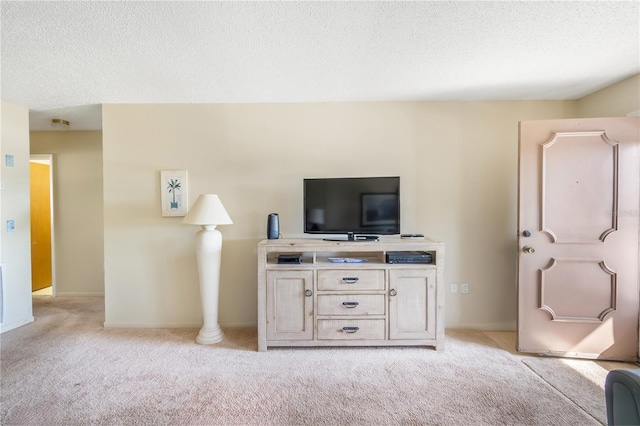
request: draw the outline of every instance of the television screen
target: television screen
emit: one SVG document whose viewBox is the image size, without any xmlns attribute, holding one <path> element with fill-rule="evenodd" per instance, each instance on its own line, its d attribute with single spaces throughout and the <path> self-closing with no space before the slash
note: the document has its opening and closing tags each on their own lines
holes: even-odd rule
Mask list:
<svg viewBox="0 0 640 426">
<path fill-rule="evenodd" d="M 400 177 L 358 177 L 356 178 L 326 178 L 304 179 L 304 232 L 314 234 L 353 234 L 387 235 L 400 233 Z"/>
</svg>

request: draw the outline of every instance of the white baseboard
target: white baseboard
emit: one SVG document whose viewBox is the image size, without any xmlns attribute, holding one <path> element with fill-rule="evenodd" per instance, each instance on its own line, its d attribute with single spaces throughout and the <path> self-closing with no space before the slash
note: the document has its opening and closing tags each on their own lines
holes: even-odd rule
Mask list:
<svg viewBox="0 0 640 426">
<path fill-rule="evenodd" d="M 104 297 L 104 292 L 100 293 L 96 293 L 76 292 L 56 292 L 55 296 L 53 297 Z"/>
<path fill-rule="evenodd" d="M 257 323 L 255 322 L 220 322 L 220 326 L 223 328 L 257 328 Z"/>
<path fill-rule="evenodd" d="M 471 329 L 485 331 L 516 331 L 516 321 L 508 321 L 510 322 L 490 323 L 445 323 L 445 329 Z"/>
<path fill-rule="evenodd" d="M 202 327 L 202 323 L 179 323 L 168 322 L 148 323 L 126 322 L 104 322 L 104 328 L 196 328 L 198 329 Z M 471 329 L 485 331 L 516 331 L 516 323 L 515 322 L 487 323 L 447 323 L 445 326 L 446 329 Z M 257 328 L 257 324 L 253 322 L 220 322 L 221 328 Z"/>
<path fill-rule="evenodd" d="M 194 323 L 174 323 L 170 322 L 148 323 L 113 322 L 112 322 L 106 322 L 102 325 L 106 328 L 173 328 L 189 328 L 200 329 L 202 326 L 202 322 Z M 223 328 L 257 328 L 257 324 L 249 322 L 220 322 L 220 326 Z"/>
<path fill-rule="evenodd" d="M 35 317 L 31 316 L 27 318 L 8 324 L 4 324 L 0 325 L 0 334 L 9 331 L 27 324 L 33 322 Z"/>
<path fill-rule="evenodd" d="M 169 323 L 171 322 L 163 323 L 143 323 L 131 322 L 133 323 L 125 322 L 104 322 L 104 328 L 113 328 L 142 329 L 151 329 L 155 328 L 159 329 L 170 328 L 202 328 L 202 322 L 196 323 Z"/>
</svg>

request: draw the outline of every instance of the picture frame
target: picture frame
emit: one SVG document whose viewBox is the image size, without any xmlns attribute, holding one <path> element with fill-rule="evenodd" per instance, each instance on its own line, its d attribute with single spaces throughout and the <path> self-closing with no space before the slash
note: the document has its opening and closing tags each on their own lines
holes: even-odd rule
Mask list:
<svg viewBox="0 0 640 426">
<path fill-rule="evenodd" d="M 186 216 L 188 209 L 188 193 L 187 170 L 168 170 L 160 172 L 161 207 L 162 217 L 175 217 Z"/>
<path fill-rule="evenodd" d="M 396 223 L 397 211 L 398 194 L 392 193 L 363 193 L 361 196 L 361 222 L 362 226 L 369 226 L 392 225 Z"/>
</svg>

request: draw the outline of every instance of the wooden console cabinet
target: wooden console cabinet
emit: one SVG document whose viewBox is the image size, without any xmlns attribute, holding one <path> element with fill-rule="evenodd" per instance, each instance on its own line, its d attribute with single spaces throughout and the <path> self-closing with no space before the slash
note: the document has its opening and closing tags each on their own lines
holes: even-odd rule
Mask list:
<svg viewBox="0 0 640 426">
<path fill-rule="evenodd" d="M 396 237 L 381 237 L 380 241 L 326 241 L 318 239 L 282 239 L 261 241 L 258 245 L 258 351 L 266 351 L 268 347 L 305 346 L 432 346 L 440 350 L 444 343 L 444 244 L 427 238 L 415 240 Z M 393 251 L 423 251 L 432 254 L 431 264 L 386 264 L 386 253 Z M 303 260 L 298 264 L 278 264 L 280 254 L 299 254 Z"/>
</svg>

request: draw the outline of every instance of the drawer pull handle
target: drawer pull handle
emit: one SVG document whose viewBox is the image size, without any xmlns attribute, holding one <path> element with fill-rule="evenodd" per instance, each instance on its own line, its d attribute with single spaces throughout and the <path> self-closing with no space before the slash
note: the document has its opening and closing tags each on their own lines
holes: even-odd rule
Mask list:
<svg viewBox="0 0 640 426">
<path fill-rule="evenodd" d="M 343 327 L 343 331 L 347 333 L 356 333 L 359 329 L 360 328 L 356 326 L 353 326 L 349 327 Z"/>
<path fill-rule="evenodd" d="M 311 297 L 313 294 L 314 293 L 310 290 L 308 288 L 305 292 L 305 296 L 307 297 Z"/>
<path fill-rule="evenodd" d="M 359 279 L 358 277 L 344 277 L 343 276 L 342 281 L 347 284 L 352 284 L 356 283 Z"/>
<path fill-rule="evenodd" d="M 392 296 L 396 296 L 397 295 L 397 291 L 395 289 L 391 289 L 389 293 L 391 297 Z"/>
<path fill-rule="evenodd" d="M 358 306 L 359 304 L 359 302 L 344 302 L 341 304 L 347 308 L 354 308 Z"/>
</svg>

